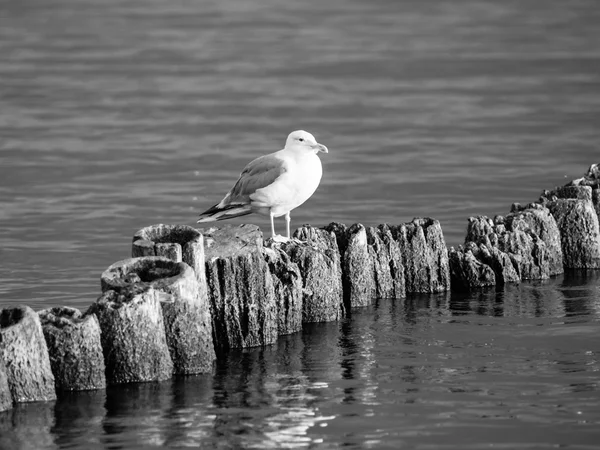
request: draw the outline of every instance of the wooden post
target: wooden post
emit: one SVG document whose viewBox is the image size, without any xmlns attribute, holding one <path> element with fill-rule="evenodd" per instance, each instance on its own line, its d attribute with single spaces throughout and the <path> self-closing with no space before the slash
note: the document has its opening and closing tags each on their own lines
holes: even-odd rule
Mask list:
<svg viewBox="0 0 600 450">
<path fill-rule="evenodd" d="M 117 290 L 106 290 L 89 309 L 88 313 L 96 314 L 101 328 L 101 340 L 106 368 L 106 381 L 110 384 L 167 380 L 172 376 L 173 366 L 168 349 L 159 297 L 160 292 L 149 286 L 137 283 Z"/>
<path fill-rule="evenodd" d="M 402 253 L 405 278 L 405 286 L 406 292 L 417 293 L 428 293 L 443 292 L 450 289 L 450 279 L 448 253 L 441 226 L 438 220 L 427 218 L 416 218 L 408 223 L 389 227 L 392 234 Z"/>
<path fill-rule="evenodd" d="M 68 307 L 56 307 L 38 312 L 41 322 L 50 358 L 50 362 L 55 381 L 57 391 L 65 391 L 102 389 L 106 387 L 105 366 L 100 337 L 100 326 L 95 315 L 82 316 L 81 312 L 77 309 Z"/>
<path fill-rule="evenodd" d="M 344 312 L 340 255 L 334 233 L 308 226 L 303 226 L 295 231 L 293 240 L 281 244 L 281 249 L 289 255 L 291 261 L 297 264 L 302 275 L 303 291 L 303 323 L 314 322 L 324 322 L 337 320 L 341 318 Z"/>
<path fill-rule="evenodd" d="M 40 321 L 38 316 L 29 306 L 20 306 L 15 308 L 0 310 L 0 357 L 6 365 L 8 380 L 13 402 L 24 402 L 47 401 L 56 400 L 55 382 L 50 365 L 50 361 Z"/>
<path fill-rule="evenodd" d="M 277 308 L 278 335 L 285 335 L 300 331 L 302 327 L 303 300 L 302 277 L 300 270 L 297 264 L 291 261 L 290 257 L 280 248 L 275 245 L 270 248 L 264 247 L 264 255 L 272 277 Z"/>
<path fill-rule="evenodd" d="M 551 191 L 544 191 L 541 200 L 555 218 L 560 231 L 565 268 L 575 268 L 579 269 L 600 268 L 600 229 L 598 216 L 592 202 L 592 188 L 588 186 L 564 186 Z"/>
<path fill-rule="evenodd" d="M 206 296 L 202 294 L 196 275 L 189 265 L 162 257 L 142 257 L 123 260 L 112 265 L 101 275 L 101 284 L 104 291 L 111 290 L 118 291 L 129 286 L 150 286 L 160 293 L 159 295 L 167 341 L 175 373 L 184 375 L 210 372 L 215 358 L 209 305 Z"/>
<path fill-rule="evenodd" d="M 0 412 L 7 410 L 12 408 L 12 397 L 8 380 L 8 375 L 6 366 L 3 357 L 0 357 Z"/>
<path fill-rule="evenodd" d="M 231 226 L 227 225 L 221 228 L 200 229 L 205 239 L 205 253 L 208 294 L 211 304 L 214 343 L 217 350 L 226 350 L 230 348 L 240 348 L 267 345 L 276 342 L 278 334 L 278 325 L 277 306 L 272 277 L 263 253 L 263 245 L 262 234 L 256 225 Z"/>
<path fill-rule="evenodd" d="M 185 262 L 194 270 L 199 284 L 201 297 L 206 296 L 206 282 L 204 252 L 204 242 L 203 235 L 195 228 L 185 225 L 172 225 L 158 224 L 143 228 L 136 232 L 133 237 L 132 252 L 132 257 L 151 256 L 163 256 L 177 262 Z"/>
</svg>

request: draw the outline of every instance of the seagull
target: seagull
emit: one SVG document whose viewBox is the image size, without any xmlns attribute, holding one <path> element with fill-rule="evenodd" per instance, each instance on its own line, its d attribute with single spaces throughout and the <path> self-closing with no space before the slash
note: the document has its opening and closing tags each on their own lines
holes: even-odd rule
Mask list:
<svg viewBox="0 0 600 450">
<path fill-rule="evenodd" d="M 274 240 L 290 240 L 290 212 L 308 200 L 316 190 L 322 177 L 322 167 L 318 152 L 328 153 L 328 147 L 317 142 L 313 135 L 303 130 L 298 130 L 290 133 L 282 150 L 262 156 L 252 161 L 244 168 L 235 184 L 220 202 L 201 214 L 198 223 L 223 220 L 255 213 L 270 217 L 271 225 L 271 234 Z M 275 234 L 274 217 L 285 216 L 287 237 L 283 238 Z"/>
</svg>

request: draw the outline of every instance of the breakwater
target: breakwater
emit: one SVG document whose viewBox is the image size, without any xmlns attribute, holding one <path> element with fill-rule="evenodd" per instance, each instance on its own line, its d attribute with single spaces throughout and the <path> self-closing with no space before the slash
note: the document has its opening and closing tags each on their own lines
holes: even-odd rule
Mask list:
<svg viewBox="0 0 600 450">
<path fill-rule="evenodd" d="M 469 218 L 464 246 L 447 249 L 440 222 L 423 217 L 404 224 L 373 227 L 332 223 L 322 228 L 304 226 L 295 231 L 294 240 L 281 244 L 263 240 L 260 230 L 253 225 L 200 229 L 179 225 L 153 225 L 140 230 L 133 237 L 131 258 L 112 264 L 101 276 L 101 296 L 84 312 L 65 306 L 36 312 L 25 306 L 0 310 L 0 409 L 9 409 L 14 402 L 51 401 L 63 391 L 101 389 L 110 384 L 156 381 L 179 375 L 210 372 L 214 359 L 228 349 L 269 345 L 281 335 L 299 331 L 304 323 L 337 320 L 351 313 L 352 308 L 366 306 L 377 297 L 402 298 L 408 294 L 480 289 L 528 280 L 549 278 L 567 269 L 600 268 L 600 233 L 598 223 L 600 197 L 598 165 L 593 165 L 584 177 L 554 190 L 543 192 L 540 201 L 523 206 L 515 204 L 505 216 Z"/>
</svg>

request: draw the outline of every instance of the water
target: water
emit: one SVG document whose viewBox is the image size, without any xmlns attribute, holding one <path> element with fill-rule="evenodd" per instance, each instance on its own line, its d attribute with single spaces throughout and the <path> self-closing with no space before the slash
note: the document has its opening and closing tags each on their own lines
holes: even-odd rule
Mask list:
<svg viewBox="0 0 600 450">
<path fill-rule="evenodd" d="M 256 1 L 23 0 L 0 3 L 0 305 L 28 304 L 36 309 L 64 304 L 85 309 L 99 294 L 99 273 L 112 263 L 129 256 L 131 235 L 140 228 L 155 223 L 194 223 L 196 214 L 221 199 L 246 161 L 281 147 L 289 131 L 303 127 L 331 149 L 323 158 L 324 178 L 315 196 L 292 214 L 293 224 L 407 222 L 417 215 L 439 218 L 449 245 L 462 243 L 468 215 L 506 214 L 511 203 L 534 201 L 541 191 L 577 177 L 600 156 L 600 11 L 595 0 L 459 1 Z M 0 417 L 2 446 L 28 448 L 182 446 L 195 442 L 224 448 L 247 447 L 378 448 L 479 448 L 485 443 L 508 448 L 545 448 L 555 443 L 582 449 L 600 441 L 598 379 L 598 274 L 564 277 L 467 298 L 454 295 L 380 302 L 339 323 L 312 326 L 270 348 L 230 354 L 213 375 L 63 398 L 58 403 L 27 405 Z M 265 218 L 248 216 L 237 222 L 253 222 L 268 230 Z"/>
</svg>

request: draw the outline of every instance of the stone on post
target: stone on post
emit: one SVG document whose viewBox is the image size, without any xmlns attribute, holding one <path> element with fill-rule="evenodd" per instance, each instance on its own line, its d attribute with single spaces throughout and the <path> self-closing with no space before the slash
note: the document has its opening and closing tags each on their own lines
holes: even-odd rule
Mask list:
<svg viewBox="0 0 600 450">
<path fill-rule="evenodd" d="M 276 342 L 278 335 L 278 323 L 277 306 L 272 277 L 263 252 L 263 239 L 259 228 L 253 225 L 231 226 L 227 225 L 221 228 L 212 228 L 201 230 L 205 240 L 206 277 L 213 321 L 213 337 L 216 350 L 226 350 L 230 348 L 241 348 L 268 345 Z"/>
<path fill-rule="evenodd" d="M 431 218 L 416 218 L 411 222 L 395 226 L 390 226 L 390 230 L 402 253 L 405 278 L 405 286 L 406 292 L 417 293 L 430 293 L 443 292 L 450 289 L 450 277 L 448 257 L 448 252 L 439 221 Z"/>
<path fill-rule="evenodd" d="M 133 235 L 132 253 L 132 257 L 151 256 L 163 256 L 177 262 L 184 262 L 190 266 L 196 274 L 199 284 L 201 297 L 206 295 L 206 282 L 204 256 L 204 240 L 202 234 L 195 228 L 185 225 L 173 225 L 157 224 L 140 229 Z"/>
<path fill-rule="evenodd" d="M 292 262 L 298 265 L 302 277 L 303 289 L 303 308 L 302 319 L 303 323 L 332 321 L 340 319 L 344 311 L 343 303 L 342 276 L 339 252 L 334 234 L 324 230 L 306 225 L 294 231 L 294 239 L 282 244 L 281 249 L 288 254 Z"/>
<path fill-rule="evenodd" d="M 6 366 L 2 357 L 0 357 L 0 412 L 7 410 L 12 408 L 12 397 L 8 380 L 8 375 Z"/>
<path fill-rule="evenodd" d="M 90 307 L 87 314 L 96 314 L 101 328 L 101 340 L 105 361 L 107 383 L 112 385 L 126 383 L 168 380 L 173 374 L 173 366 L 166 339 L 164 324 L 159 298 L 160 292 L 147 285 L 140 283 L 133 283 L 129 286 L 116 290 L 107 290 Z"/>
<path fill-rule="evenodd" d="M 585 269 L 600 268 L 600 230 L 598 216 L 592 202 L 592 188 L 588 186 L 564 186 L 551 191 L 545 191 L 542 195 L 541 200 L 555 218 L 560 231 L 564 264 L 565 268 Z"/>
<path fill-rule="evenodd" d="M 496 281 L 494 272 L 490 266 L 479 261 L 474 255 L 471 249 L 459 247 L 457 250 L 452 247 L 449 252 L 449 264 L 451 279 L 452 291 L 468 291 L 496 285 Z M 475 244 L 471 243 L 475 248 Z"/>
<path fill-rule="evenodd" d="M 167 342 L 174 367 L 174 373 L 184 375 L 211 372 L 215 356 L 212 335 L 212 326 L 208 301 L 201 288 L 194 272 L 188 264 L 161 257 L 142 257 L 123 260 L 112 265 L 101 275 L 102 291 L 112 290 L 117 292 L 132 285 L 131 281 L 134 281 L 133 286 L 148 286 L 161 293 L 159 296 Z"/>
<path fill-rule="evenodd" d="M 50 362 L 55 381 L 56 391 L 72 391 L 102 389 L 106 387 L 105 366 L 100 337 L 100 326 L 95 315 L 82 316 L 81 312 L 77 309 L 68 307 L 55 307 L 38 312 L 40 319 L 50 358 Z"/>
<path fill-rule="evenodd" d="M 13 308 L 0 310 L 0 357 L 6 365 L 8 381 L 13 402 L 17 403 L 22 402 L 49 401 L 56 399 L 55 381 L 51 368 L 49 356 L 39 317 L 32 309 L 26 306 L 21 306 Z"/>
<path fill-rule="evenodd" d="M 302 329 L 303 296 L 302 281 L 301 273 L 298 265 L 291 261 L 290 257 L 282 250 L 276 246 L 272 246 L 271 248 L 265 247 L 264 250 L 265 259 L 268 265 L 272 278 L 277 306 L 278 334 L 285 335 L 297 332 Z"/>
</svg>

